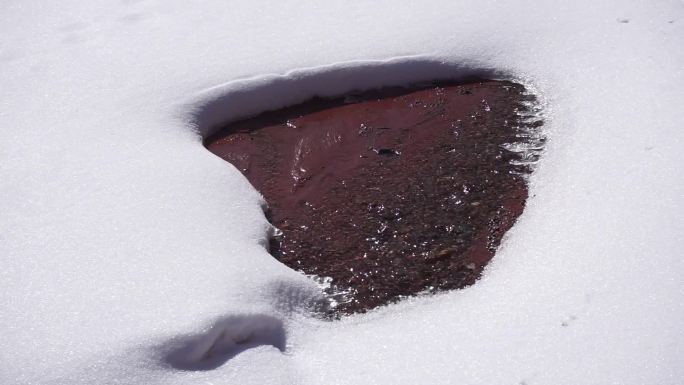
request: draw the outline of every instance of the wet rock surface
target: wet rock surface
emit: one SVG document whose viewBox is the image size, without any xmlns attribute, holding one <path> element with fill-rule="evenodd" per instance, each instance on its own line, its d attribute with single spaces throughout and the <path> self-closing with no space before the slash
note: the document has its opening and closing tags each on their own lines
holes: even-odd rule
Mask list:
<svg viewBox="0 0 684 385">
<path fill-rule="evenodd" d="M 536 119 L 534 97 L 527 94 L 520 84 L 502 81 L 475 81 L 461 84 L 445 83 L 379 90 L 333 99 L 320 99 L 230 124 L 205 142 L 208 149 L 237 167 L 263 195 L 269 204 L 268 218 L 280 233 L 271 241 L 271 254 L 291 268 L 319 277 L 327 283 L 331 304 L 326 311 L 330 317 L 365 311 L 414 294 L 461 288 L 474 283 L 493 256 L 503 236 L 522 212 L 528 194 L 525 177 L 538 157 L 544 140 L 539 133 L 541 121 Z"/>
</svg>

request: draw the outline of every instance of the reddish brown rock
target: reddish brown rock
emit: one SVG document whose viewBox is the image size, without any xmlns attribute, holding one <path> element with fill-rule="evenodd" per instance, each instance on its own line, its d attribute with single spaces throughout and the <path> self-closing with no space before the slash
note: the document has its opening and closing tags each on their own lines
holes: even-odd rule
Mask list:
<svg viewBox="0 0 684 385">
<path fill-rule="evenodd" d="M 533 100 L 518 83 L 495 81 L 480 81 L 466 84 L 425 85 L 421 87 L 385 89 L 332 100 L 320 99 L 231 124 L 206 141 L 208 149 L 237 167 L 264 196 L 270 206 L 269 219 L 283 233 L 272 242 L 272 254 L 286 265 L 309 274 L 331 278 L 333 286 L 329 291 L 348 292 L 328 313 L 334 315 L 364 311 L 416 293 L 460 288 L 474 283 L 494 253 L 502 237 L 522 212 L 528 194 L 524 175 L 529 172 L 529 161 L 536 160 L 537 152 L 512 152 L 505 149 L 508 144 L 518 142 L 538 148 L 543 142 L 535 132 L 541 122 L 527 123 L 521 117 Z"/>
</svg>

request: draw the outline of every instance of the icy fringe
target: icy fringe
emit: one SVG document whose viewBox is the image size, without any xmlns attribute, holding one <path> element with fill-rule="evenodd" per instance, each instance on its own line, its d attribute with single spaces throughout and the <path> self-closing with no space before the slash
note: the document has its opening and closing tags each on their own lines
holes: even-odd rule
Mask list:
<svg viewBox="0 0 684 385">
<path fill-rule="evenodd" d="M 543 154 L 547 138 L 546 134 L 542 128 L 544 121 L 544 102 L 537 94 L 533 85 L 529 83 L 522 83 L 525 87 L 524 95 L 526 99 L 520 106 L 516 108 L 516 113 L 519 119 L 515 127 L 517 141 L 504 144 L 503 148 L 517 155 L 518 159 L 511 160 L 512 164 L 523 168 L 525 172 L 519 173 L 523 178 L 528 178 Z"/>
</svg>

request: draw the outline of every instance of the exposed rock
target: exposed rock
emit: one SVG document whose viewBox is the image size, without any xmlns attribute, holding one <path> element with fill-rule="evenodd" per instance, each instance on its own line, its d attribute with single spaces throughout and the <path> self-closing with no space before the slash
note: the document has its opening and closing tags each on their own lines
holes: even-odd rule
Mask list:
<svg viewBox="0 0 684 385">
<path fill-rule="evenodd" d="M 462 288 L 475 282 L 494 253 L 502 237 L 522 212 L 527 196 L 525 175 L 530 172 L 530 163 L 538 158 L 544 140 L 537 133 L 541 121 L 524 118 L 534 101 L 519 84 L 499 81 L 481 81 L 465 84 L 445 84 L 374 91 L 332 100 L 320 99 L 231 124 L 206 142 L 208 149 L 235 165 L 264 196 L 270 206 L 269 219 L 283 234 L 271 242 L 273 256 L 294 269 L 332 279 L 333 290 L 350 290 L 346 301 L 329 310 L 330 315 L 360 312 L 421 292 Z"/>
</svg>

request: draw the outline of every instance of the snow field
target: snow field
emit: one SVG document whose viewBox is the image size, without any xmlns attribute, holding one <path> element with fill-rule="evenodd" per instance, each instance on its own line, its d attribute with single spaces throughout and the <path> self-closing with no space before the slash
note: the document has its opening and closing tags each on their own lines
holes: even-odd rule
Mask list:
<svg viewBox="0 0 684 385">
<path fill-rule="evenodd" d="M 0 284 L 0 384 L 416 384 L 682 384 L 684 339 L 679 327 L 684 317 L 681 252 L 683 197 L 681 141 L 683 9 L 680 2 L 498 2 L 494 1 L 382 2 L 206 2 L 200 6 L 178 1 L 153 1 L 29 3 L 12 1 L 0 5 L 0 74 Z M 481 281 L 466 290 L 410 300 L 367 314 L 329 323 L 306 317 L 306 308 L 316 297 L 315 284 L 271 259 L 263 246 L 270 228 L 261 214 L 261 198 L 237 171 L 202 148 L 200 137 L 220 122 L 299 101 L 316 94 L 339 94 L 353 88 L 396 84 L 473 71 L 525 82 L 544 100 L 548 148 L 531 180 L 531 200 Z M 167 347 L 191 337 L 208 336 L 214 349 L 239 353 L 214 369 L 190 370 L 169 363 Z M 202 357 L 208 350 L 199 350 L 180 359 Z M 231 350 L 245 340 L 256 348 Z M 281 325 L 285 341 L 272 338 Z M 239 332 L 246 323 L 257 334 Z"/>
</svg>

